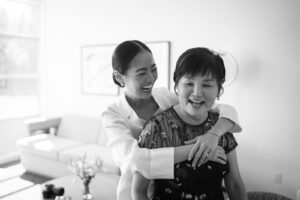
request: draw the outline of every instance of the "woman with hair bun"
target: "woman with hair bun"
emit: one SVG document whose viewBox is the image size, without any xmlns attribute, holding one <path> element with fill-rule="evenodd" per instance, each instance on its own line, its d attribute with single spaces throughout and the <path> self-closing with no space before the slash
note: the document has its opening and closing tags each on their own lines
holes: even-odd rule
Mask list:
<svg viewBox="0 0 300 200">
<path fill-rule="evenodd" d="M 139 148 L 137 140 L 145 124 L 152 116 L 161 112 L 170 107 L 178 104 L 178 97 L 164 88 L 153 88 L 158 75 L 156 65 L 151 50 L 142 42 L 135 40 L 123 42 L 117 46 L 112 56 L 113 78 L 114 82 L 120 87 L 124 88 L 124 95 L 121 96 L 118 102 L 112 104 L 102 113 L 102 121 L 109 140 L 108 145 L 112 150 L 114 159 L 122 171 L 118 187 L 117 194 L 118 200 L 127 200 L 131 199 L 131 191 L 133 174 L 137 172 L 149 179 L 170 179 L 174 178 L 174 164 L 184 161 L 191 160 L 192 167 L 198 167 L 208 160 L 224 163 L 226 158 L 224 152 L 217 147 L 219 137 L 229 130 L 232 132 L 239 132 L 241 129 L 239 125 L 235 109 L 228 105 L 221 104 L 216 106 L 216 111 L 219 112 L 219 117 L 214 125 L 207 129 L 207 133 L 186 142 L 186 145 L 175 147 L 168 147 L 152 149 L 143 148 Z"/>
</svg>

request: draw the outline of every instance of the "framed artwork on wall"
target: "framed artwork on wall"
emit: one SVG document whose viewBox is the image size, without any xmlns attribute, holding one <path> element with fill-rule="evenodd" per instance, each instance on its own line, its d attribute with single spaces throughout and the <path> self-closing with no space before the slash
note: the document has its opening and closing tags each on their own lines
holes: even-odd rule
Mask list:
<svg viewBox="0 0 300 200">
<path fill-rule="evenodd" d="M 83 46 L 81 50 L 82 74 L 81 72 L 82 80 L 81 82 L 82 92 L 86 94 L 114 95 L 119 95 L 119 88 L 114 83 L 112 79 L 112 72 L 111 61 L 112 55 L 116 45 L 112 44 L 112 45 L 106 44 L 108 45 L 95 45 Z"/>
<path fill-rule="evenodd" d="M 112 65 L 111 60 L 113 52 L 118 44 L 106 44 L 104 45 L 90 45 L 82 46 L 81 51 L 81 74 L 82 78 L 81 85 L 82 93 L 86 94 L 105 95 L 118 95 L 120 91 L 119 87 L 114 84 L 112 77 Z M 170 85 L 170 68 L 169 64 L 170 60 L 170 42 L 166 41 L 160 42 L 144 42 L 151 50 L 158 70 L 158 78 L 155 84 L 155 87 L 165 87 L 169 89 Z"/>
<path fill-rule="evenodd" d="M 166 41 L 161 41 L 163 42 L 146 42 L 145 44 L 149 47 L 152 52 L 157 68 L 158 72 L 158 78 L 154 86 L 155 87 L 166 87 L 164 88 L 170 89 L 170 42 Z"/>
</svg>

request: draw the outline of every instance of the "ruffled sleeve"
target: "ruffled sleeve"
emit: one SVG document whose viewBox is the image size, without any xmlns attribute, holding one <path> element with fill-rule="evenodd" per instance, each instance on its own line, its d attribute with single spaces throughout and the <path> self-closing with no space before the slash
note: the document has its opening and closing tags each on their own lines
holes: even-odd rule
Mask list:
<svg viewBox="0 0 300 200">
<path fill-rule="evenodd" d="M 230 153 L 230 152 L 236 148 L 238 144 L 235 138 L 232 133 L 228 132 L 226 133 L 220 137 L 219 144 L 221 146 L 224 148 L 226 154 Z"/>
</svg>

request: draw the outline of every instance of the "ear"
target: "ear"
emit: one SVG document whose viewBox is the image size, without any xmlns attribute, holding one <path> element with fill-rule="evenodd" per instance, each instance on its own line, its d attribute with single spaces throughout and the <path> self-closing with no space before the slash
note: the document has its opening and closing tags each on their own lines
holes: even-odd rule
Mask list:
<svg viewBox="0 0 300 200">
<path fill-rule="evenodd" d="M 174 91 L 177 96 L 178 96 L 177 85 L 174 85 Z"/>
<path fill-rule="evenodd" d="M 125 82 L 122 74 L 121 74 L 116 70 L 113 71 L 113 72 L 116 79 L 121 85 L 122 87 L 125 86 Z"/>
<path fill-rule="evenodd" d="M 221 88 L 217 96 L 217 99 L 218 101 L 224 92 L 224 90 L 225 89 Z"/>
</svg>

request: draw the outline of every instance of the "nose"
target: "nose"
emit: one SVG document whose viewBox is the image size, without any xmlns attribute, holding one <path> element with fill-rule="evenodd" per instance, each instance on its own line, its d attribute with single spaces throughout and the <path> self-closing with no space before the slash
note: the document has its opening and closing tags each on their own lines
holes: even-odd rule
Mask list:
<svg viewBox="0 0 300 200">
<path fill-rule="evenodd" d="M 152 72 L 148 72 L 147 79 L 147 81 L 152 82 L 155 80 L 155 76 Z"/>
<path fill-rule="evenodd" d="M 201 97 L 202 95 L 202 86 L 198 84 L 195 84 L 193 90 L 193 95 L 197 97 Z"/>
</svg>

